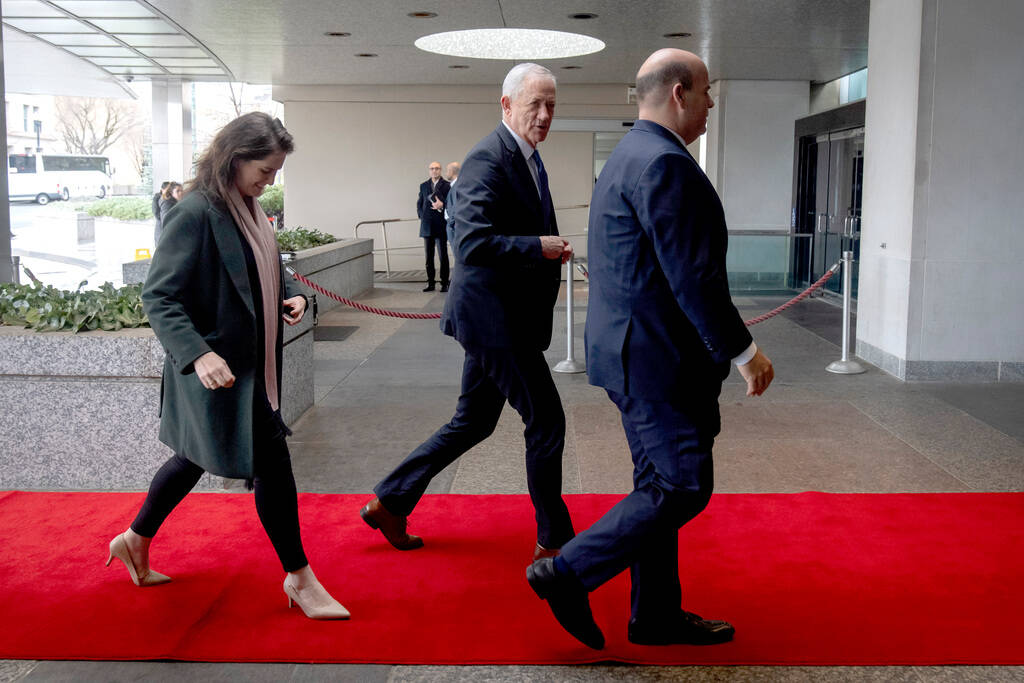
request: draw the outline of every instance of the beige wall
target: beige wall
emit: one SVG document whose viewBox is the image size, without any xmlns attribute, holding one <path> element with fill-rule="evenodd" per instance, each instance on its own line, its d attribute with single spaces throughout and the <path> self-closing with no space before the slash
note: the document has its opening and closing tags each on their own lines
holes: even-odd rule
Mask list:
<svg viewBox="0 0 1024 683">
<path fill-rule="evenodd" d="M 284 86 L 274 88 L 274 99 L 284 104 L 284 122 L 296 139 L 296 149 L 286 164 L 286 224 L 316 228 L 341 237 L 351 237 L 357 222 L 385 218 L 415 218 L 418 185 L 428 177 L 427 166 L 432 161 L 461 161 L 469 150 L 500 122 L 500 87 L 447 87 Z M 556 208 L 589 203 L 593 184 L 593 134 L 584 132 L 552 132 L 540 149 L 550 180 L 552 195 Z M 633 118 L 636 106 L 625 104 L 625 86 L 566 86 L 558 90 L 557 118 Z M 389 228 L 389 246 L 409 246 L 406 258 L 391 262 L 394 269 L 422 268 L 421 243 L 417 236 L 419 221 L 411 220 Z M 583 232 L 587 218 L 586 210 L 559 210 L 560 231 L 564 234 Z M 359 236 L 380 236 L 380 229 L 362 228 Z M 584 240 L 578 237 L 573 242 L 582 249 Z"/>
</svg>

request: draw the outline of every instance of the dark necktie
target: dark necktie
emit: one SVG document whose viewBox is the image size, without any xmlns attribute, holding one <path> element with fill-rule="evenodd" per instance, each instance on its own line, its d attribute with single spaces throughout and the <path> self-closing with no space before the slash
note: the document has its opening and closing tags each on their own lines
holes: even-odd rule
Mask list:
<svg viewBox="0 0 1024 683">
<path fill-rule="evenodd" d="M 538 150 L 535 149 L 531 157 L 536 165 L 538 176 L 538 182 L 542 212 L 545 223 L 544 228 L 546 232 L 550 233 L 551 215 L 551 202 L 548 181 L 548 177 L 546 172 Z"/>
</svg>

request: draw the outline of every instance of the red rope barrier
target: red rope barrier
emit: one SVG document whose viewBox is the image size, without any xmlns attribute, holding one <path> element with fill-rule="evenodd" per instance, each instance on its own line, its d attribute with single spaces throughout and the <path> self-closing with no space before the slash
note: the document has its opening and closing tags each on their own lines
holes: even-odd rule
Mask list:
<svg viewBox="0 0 1024 683">
<path fill-rule="evenodd" d="M 802 300 L 821 287 L 837 272 L 840 266 L 841 262 L 836 262 L 823 276 L 809 287 L 795 297 L 771 311 L 746 321 L 745 325 L 749 327 L 771 318 L 775 316 Z"/>
<path fill-rule="evenodd" d="M 365 305 L 340 296 L 318 285 L 295 271 L 291 267 L 286 267 L 287 272 L 294 278 L 314 290 L 332 299 L 358 310 L 387 317 L 424 320 L 431 319 L 440 319 L 441 313 L 424 313 L 393 311 Z"/>
<path fill-rule="evenodd" d="M 324 288 L 298 273 L 291 268 L 286 266 L 287 272 L 294 278 L 314 290 L 334 300 L 361 311 L 387 317 L 424 320 L 433 319 L 440 319 L 441 313 L 423 313 L 395 311 L 368 306 L 340 296 Z M 841 262 L 837 262 L 818 280 L 809 287 L 795 297 L 771 311 L 744 322 L 746 326 L 752 326 L 775 316 L 802 300 L 821 287 L 838 271 Z M 581 268 L 581 271 L 589 281 L 589 274 Z"/>
</svg>

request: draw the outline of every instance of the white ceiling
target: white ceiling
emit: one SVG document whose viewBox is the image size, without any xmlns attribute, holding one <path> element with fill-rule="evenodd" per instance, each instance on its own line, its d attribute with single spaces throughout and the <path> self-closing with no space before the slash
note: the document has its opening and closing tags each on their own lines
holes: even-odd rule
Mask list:
<svg viewBox="0 0 1024 683">
<path fill-rule="evenodd" d="M 453 58 L 422 52 L 413 46 L 414 39 L 430 33 L 468 28 L 503 27 L 543 28 L 586 33 L 606 42 L 606 50 L 590 56 L 546 61 L 564 83 L 629 83 L 643 60 L 658 47 L 675 46 L 695 51 L 708 62 L 713 79 L 785 79 L 827 81 L 866 67 L 869 0 L 498 0 L 153 0 L 149 3 L 204 43 L 241 81 L 279 84 L 490 84 L 500 81 L 512 63 Z M 584 21 L 569 19 L 567 14 L 593 12 L 599 18 Z M 417 19 L 406 16 L 411 11 L 435 12 L 437 18 Z M 689 31 L 691 38 L 665 39 L 663 33 Z M 349 31 L 350 38 L 330 38 L 325 31 Z M 377 58 L 354 57 L 359 52 L 377 53 Z M 451 64 L 468 64 L 470 69 L 450 70 Z M 582 66 L 579 70 L 560 70 L 565 64 Z"/>
<path fill-rule="evenodd" d="M 139 4 L 165 16 L 200 43 L 240 81 L 280 85 L 333 84 L 492 84 L 500 81 L 512 63 L 447 57 L 424 52 L 412 46 L 416 39 L 429 33 L 470 28 L 503 27 L 541 28 L 586 33 L 607 43 L 605 51 L 583 57 L 544 61 L 563 83 L 631 83 L 640 64 L 655 48 L 674 46 L 697 52 L 708 63 L 712 79 L 767 79 L 828 81 L 867 66 L 868 0 L 514 0 L 139 0 Z M 21 70 L 35 66 L 20 58 L 18 50 L 4 49 L 9 91 Z M 434 12 L 438 17 L 420 20 L 406 15 L 416 11 Z M 599 15 L 583 22 L 566 16 L 580 11 Z M 671 40 L 662 34 L 685 31 L 692 37 Z M 327 31 L 345 31 L 352 35 L 338 39 L 323 35 Z M 376 58 L 356 58 L 361 51 L 379 54 Z M 469 65 L 469 69 L 448 69 L 453 64 Z M 579 66 L 577 70 L 562 70 L 566 65 Z"/>
</svg>

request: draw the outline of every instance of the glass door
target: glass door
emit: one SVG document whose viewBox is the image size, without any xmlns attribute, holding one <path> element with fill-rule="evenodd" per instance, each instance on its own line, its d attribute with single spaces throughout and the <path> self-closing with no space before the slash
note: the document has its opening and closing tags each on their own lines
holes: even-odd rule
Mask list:
<svg viewBox="0 0 1024 683">
<path fill-rule="evenodd" d="M 853 250 L 855 262 L 852 277 L 852 295 L 856 299 L 858 279 L 856 260 L 859 256 L 860 223 L 861 219 L 864 149 L 864 131 L 862 127 L 840 131 L 834 131 L 807 139 L 801 146 L 802 153 L 796 210 L 800 219 L 796 227 L 797 234 L 810 234 L 811 245 L 794 254 L 794 280 L 808 284 L 818 279 L 837 261 L 841 259 L 843 250 Z M 833 277 L 826 285 L 827 291 L 841 293 L 841 277 Z M 806 238 L 795 242 L 806 244 Z"/>
</svg>

